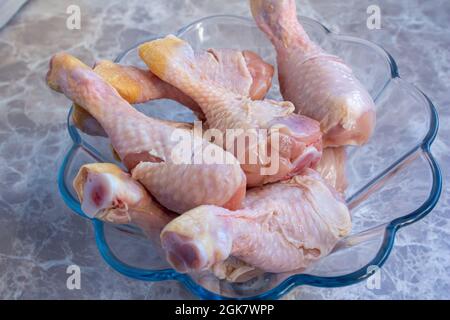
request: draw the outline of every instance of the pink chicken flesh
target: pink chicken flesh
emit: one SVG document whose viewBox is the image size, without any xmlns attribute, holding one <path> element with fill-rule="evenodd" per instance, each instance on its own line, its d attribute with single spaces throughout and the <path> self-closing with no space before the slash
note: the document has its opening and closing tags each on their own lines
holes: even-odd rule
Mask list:
<svg viewBox="0 0 450 320">
<path fill-rule="evenodd" d="M 180 272 L 197 271 L 207 269 L 229 257 L 233 256 L 256 268 L 268 272 L 285 272 L 306 268 L 313 262 L 329 253 L 341 237 L 349 233 L 351 226 L 351 219 L 349 211 L 338 193 L 328 185 L 324 181 L 317 172 L 307 168 L 303 174 L 286 181 L 249 190 L 242 209 L 234 211 L 215 206 L 201 206 L 185 213 L 172 221 L 161 232 L 161 241 L 169 262 Z"/>
<path fill-rule="evenodd" d="M 293 113 L 295 107 L 289 102 L 278 102 L 271 100 L 256 101 L 231 91 L 211 80 L 201 67 L 201 60 L 188 43 L 174 36 L 167 37 L 146 43 L 139 47 L 139 54 L 151 71 L 155 75 L 179 89 L 198 103 L 205 116 L 207 127 L 218 130 L 223 136 L 225 142 L 245 141 L 244 146 L 238 151 L 238 142 L 231 147 L 225 143 L 221 145 L 237 156 L 247 177 L 247 182 L 250 187 L 289 178 L 299 172 L 306 167 L 314 167 L 320 159 L 321 153 L 321 136 L 319 124 L 310 118 Z M 263 158 L 261 150 L 270 150 L 270 156 Z M 261 129 L 268 131 L 265 136 L 258 135 Z M 245 157 L 239 156 L 241 151 Z M 230 129 L 236 129 L 232 134 Z M 244 141 L 244 136 L 250 137 Z M 253 163 L 250 159 L 256 159 Z"/>
<path fill-rule="evenodd" d="M 46 82 L 52 89 L 64 93 L 67 97 L 87 110 L 101 125 L 110 138 L 112 145 L 123 162 L 132 173 L 133 178 L 138 179 L 162 205 L 175 212 L 180 213 L 202 204 L 213 204 L 234 209 L 239 208 L 245 194 L 246 178 L 236 158 L 231 154 L 199 137 L 180 125 L 147 117 L 128 104 L 114 89 L 88 67 L 76 58 L 64 53 L 58 53 L 51 60 Z M 221 162 L 209 163 L 197 163 L 191 160 L 198 154 L 202 156 L 206 149 L 218 156 Z M 186 147 L 186 143 L 180 143 L 180 140 L 190 142 L 191 147 Z"/>
<path fill-rule="evenodd" d="M 298 112 L 319 121 L 323 134 L 324 146 L 359 145 L 366 143 L 375 128 L 375 105 L 370 95 L 351 70 L 339 57 L 328 54 L 317 45 L 312 42 L 297 19 L 295 0 L 250 0 L 252 14 L 259 28 L 268 36 L 275 48 L 277 53 L 278 74 L 281 91 L 284 99 L 293 102 Z"/>
</svg>

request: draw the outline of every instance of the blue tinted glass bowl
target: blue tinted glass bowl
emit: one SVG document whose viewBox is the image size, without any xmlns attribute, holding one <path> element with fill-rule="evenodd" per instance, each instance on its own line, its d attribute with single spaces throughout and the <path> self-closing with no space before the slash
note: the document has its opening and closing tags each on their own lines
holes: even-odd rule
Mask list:
<svg viewBox="0 0 450 320">
<path fill-rule="evenodd" d="M 385 263 L 393 246 L 396 232 L 401 228 L 422 218 L 432 210 L 440 196 L 442 180 L 439 167 L 430 151 L 430 146 L 436 136 L 438 128 L 438 117 L 435 107 L 425 94 L 400 78 L 395 61 L 385 50 L 369 41 L 335 34 L 316 21 L 301 17 L 300 19 L 311 38 L 327 50 L 342 57 L 368 89 L 376 102 L 378 119 L 375 133 L 369 143 L 361 147 L 348 147 L 346 168 L 349 186 L 345 197 L 353 215 L 353 229 L 351 234 L 340 242 L 331 254 L 300 274 L 266 274 L 244 283 L 236 284 L 218 280 L 207 274 L 180 274 L 170 268 L 160 250 L 132 225 L 120 226 L 108 224 L 92 218 L 99 251 L 107 263 L 117 271 L 132 278 L 148 281 L 178 280 L 198 297 L 211 299 L 226 298 L 279 298 L 297 285 L 310 285 L 324 287 L 346 286 L 367 278 Z M 273 47 L 250 19 L 234 16 L 211 16 L 192 23 L 175 33 L 179 37 L 186 39 L 195 48 L 231 48 L 253 50 L 275 66 L 275 53 Z M 82 164 L 92 162 L 117 162 L 113 155 L 107 138 L 86 135 L 74 127 L 70 111 L 68 119 L 68 128 L 73 144 L 64 159 L 59 174 L 59 187 L 64 201 L 76 213 L 88 219 L 81 210 L 72 187 L 72 180 Z M 195 118 L 191 111 L 172 101 L 161 100 L 135 106 L 141 111 L 155 117 L 191 122 Z M 145 67 L 137 56 L 136 45 L 119 56 L 117 62 Z M 281 99 L 276 75 L 268 98 Z"/>
</svg>

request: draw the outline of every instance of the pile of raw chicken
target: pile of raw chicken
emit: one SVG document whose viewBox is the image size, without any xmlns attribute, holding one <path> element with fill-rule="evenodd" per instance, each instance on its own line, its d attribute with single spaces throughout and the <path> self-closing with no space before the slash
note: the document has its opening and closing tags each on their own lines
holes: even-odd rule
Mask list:
<svg viewBox="0 0 450 320">
<path fill-rule="evenodd" d="M 270 89 L 274 68 L 254 52 L 223 49 L 196 51 L 186 42 L 172 35 L 140 45 L 138 51 L 148 70 L 101 60 L 92 69 L 66 52 L 52 56 L 46 80 L 50 88 L 62 93 L 75 103 L 74 122 L 82 129 L 91 116 L 101 125 L 101 133 L 108 136 L 113 147 L 127 171 L 112 163 L 96 163 L 83 165 L 73 183 L 85 215 L 117 224 L 136 224 L 149 234 L 156 234 L 170 264 L 179 272 L 211 271 L 220 279 L 243 281 L 251 275 L 263 272 L 279 273 L 303 270 L 322 257 L 330 253 L 340 238 L 348 234 L 351 228 L 351 216 L 342 195 L 346 186 L 344 170 L 345 145 L 361 145 L 369 140 L 375 125 L 375 108 L 372 98 L 347 65 L 338 57 L 327 53 L 310 39 L 298 21 L 294 0 L 250 0 L 251 11 L 257 25 L 268 37 L 276 50 L 279 84 L 284 101 L 264 100 L 265 93 Z M 278 128 L 279 140 L 276 171 L 269 174 L 264 170 L 274 165 L 266 158 L 259 158 L 253 163 L 238 160 L 236 149 L 225 149 L 215 141 L 193 134 L 193 125 L 148 117 L 130 105 L 161 98 L 173 99 L 193 110 L 206 128 L 216 129 L 226 135 L 227 129 L 257 130 Z M 193 163 L 176 161 L 180 145 L 173 138 L 174 133 L 195 140 L 187 158 L 193 158 L 195 152 L 208 150 L 226 160 L 219 163 Z M 255 146 L 244 145 L 248 157 L 255 151 Z M 271 144 L 270 139 L 261 139 L 258 144 Z"/>
</svg>

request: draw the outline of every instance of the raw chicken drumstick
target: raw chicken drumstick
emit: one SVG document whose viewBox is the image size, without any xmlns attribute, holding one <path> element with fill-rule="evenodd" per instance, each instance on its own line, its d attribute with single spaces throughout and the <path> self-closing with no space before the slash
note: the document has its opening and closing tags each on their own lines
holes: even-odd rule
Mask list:
<svg viewBox="0 0 450 320">
<path fill-rule="evenodd" d="M 349 211 L 341 198 L 334 189 L 327 185 L 317 172 L 311 169 L 306 169 L 302 174 L 287 181 L 248 190 L 242 209 L 234 211 L 215 206 L 201 206 L 191 210 L 171 221 L 161 232 L 161 242 L 169 261 L 175 269 L 181 272 L 197 271 L 207 269 L 230 256 L 234 256 L 250 265 L 267 272 L 286 272 L 308 267 L 310 263 L 328 254 L 340 238 L 348 234 L 351 227 L 351 217 Z"/>
<path fill-rule="evenodd" d="M 108 163 L 83 164 L 73 182 L 74 188 L 80 201 L 83 212 L 90 217 L 117 224 L 126 224 L 132 222 L 139 226 L 144 232 L 150 236 L 160 232 L 166 224 L 170 222 L 176 215 L 172 213 L 155 202 L 144 187 L 116 165 Z"/>
<path fill-rule="evenodd" d="M 235 148 L 238 143 L 231 147 L 225 145 L 226 149 L 234 153 L 238 158 L 247 177 L 248 186 L 255 186 L 288 178 L 294 175 L 306 167 L 315 166 L 321 155 L 321 135 L 319 125 L 315 120 L 294 113 L 294 106 L 289 102 L 278 102 L 270 100 L 257 101 L 233 92 L 219 85 L 209 78 L 200 65 L 201 61 L 188 43 L 174 36 L 168 37 L 143 44 L 139 47 L 139 55 L 148 66 L 151 72 L 166 82 L 176 87 L 196 101 L 205 115 L 207 127 L 217 129 L 223 135 L 226 142 L 241 140 L 243 136 L 251 137 L 245 143 L 241 151 Z M 265 137 L 258 136 L 257 132 L 262 129 L 269 131 Z M 270 150 L 270 157 L 261 157 L 261 150 Z M 231 135 L 230 129 L 236 129 Z M 242 152 L 245 158 L 238 155 Z M 248 142 L 250 139 L 256 143 Z"/>
<path fill-rule="evenodd" d="M 319 46 L 312 42 L 297 19 L 295 0 L 250 0 L 252 14 L 259 28 L 268 36 L 275 48 L 277 53 L 278 74 L 281 92 L 284 99 L 293 102 L 298 112 L 319 121 L 323 134 L 324 146 L 359 145 L 367 142 L 375 127 L 375 108 L 374 103 L 370 95 L 351 70 L 339 57 L 325 53 Z"/>
<path fill-rule="evenodd" d="M 74 180 L 73 184 L 83 211 L 89 217 L 116 224 L 125 224 L 132 223 L 136 225 L 152 240 L 159 242 L 161 230 L 177 215 L 162 207 L 154 201 L 144 187 L 116 165 L 108 163 L 93 163 L 82 166 Z M 233 257 L 215 265 L 211 270 L 219 279 L 226 279 L 232 282 L 242 282 L 260 274 L 259 270 Z"/>
<path fill-rule="evenodd" d="M 256 99 L 262 99 L 270 88 L 274 70 L 273 66 L 267 63 L 255 53 L 250 51 L 241 51 L 229 49 L 209 49 L 198 53 L 202 67 L 211 79 L 234 92 Z M 131 104 L 141 103 L 157 99 L 169 99 L 174 100 L 190 108 L 200 119 L 204 118 L 202 111 L 192 99 L 173 86 L 161 80 L 149 71 L 132 66 L 119 65 L 107 60 L 102 60 L 95 65 L 94 71 L 116 89 L 121 96 Z M 75 105 L 73 112 L 74 123 L 84 132 L 93 135 L 106 136 L 100 125 L 82 108 Z"/>
<path fill-rule="evenodd" d="M 202 204 L 212 204 L 233 209 L 239 208 L 245 194 L 246 178 L 236 158 L 231 154 L 198 136 L 178 125 L 145 116 L 130 105 L 108 84 L 90 68 L 74 57 L 64 53 L 58 53 L 51 60 L 46 82 L 52 89 L 64 93 L 67 97 L 87 110 L 101 125 L 110 138 L 112 145 L 123 162 L 132 173 L 133 178 L 138 179 L 158 201 L 162 205 L 172 211 L 180 213 Z M 214 154 L 221 162 L 195 164 L 199 156 L 203 156 L 206 152 Z"/>
</svg>

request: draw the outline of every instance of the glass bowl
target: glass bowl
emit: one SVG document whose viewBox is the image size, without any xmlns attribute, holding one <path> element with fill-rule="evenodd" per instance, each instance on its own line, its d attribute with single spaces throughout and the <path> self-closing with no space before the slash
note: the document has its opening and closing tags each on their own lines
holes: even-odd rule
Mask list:
<svg viewBox="0 0 450 320">
<path fill-rule="evenodd" d="M 438 130 L 438 115 L 431 101 L 418 89 L 400 78 L 395 61 L 384 49 L 366 40 L 334 34 L 318 22 L 304 17 L 299 17 L 311 38 L 327 50 L 343 58 L 367 88 L 375 100 L 377 109 L 377 123 L 374 135 L 368 144 L 361 147 L 346 147 L 347 158 L 346 167 L 349 186 L 346 193 L 346 200 L 353 216 L 353 229 L 350 235 L 339 242 L 334 251 L 300 274 L 266 274 L 242 283 L 231 283 L 224 280 L 218 280 L 208 274 L 180 274 L 170 268 L 159 248 L 146 239 L 139 229 L 131 225 L 119 226 L 104 223 L 92 218 L 98 249 L 105 260 L 112 268 L 129 277 L 147 281 L 178 280 L 198 297 L 211 299 L 226 298 L 279 298 L 297 285 L 310 285 L 324 287 L 346 286 L 365 279 L 375 272 L 386 261 L 393 246 L 396 232 L 401 228 L 422 218 L 432 210 L 440 196 L 442 180 L 439 167 L 429 150 Z M 275 66 L 275 52 L 271 44 L 250 19 L 236 16 L 212 16 L 193 22 L 174 34 L 185 39 L 196 49 L 221 47 L 252 50 Z M 107 138 L 86 135 L 74 126 L 70 111 L 68 119 L 68 131 L 74 143 L 62 162 L 58 180 L 60 191 L 65 202 L 74 212 L 88 219 L 83 213 L 72 186 L 73 179 L 82 164 L 93 162 L 118 162 L 112 152 Z M 195 117 L 190 110 L 172 101 L 161 100 L 135 106 L 143 112 L 156 117 L 181 121 L 193 121 Z M 138 57 L 136 48 L 138 44 L 118 56 L 117 62 L 145 67 Z M 281 99 L 275 75 L 272 88 L 268 94 L 268 98 Z"/>
</svg>

